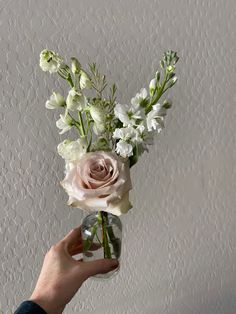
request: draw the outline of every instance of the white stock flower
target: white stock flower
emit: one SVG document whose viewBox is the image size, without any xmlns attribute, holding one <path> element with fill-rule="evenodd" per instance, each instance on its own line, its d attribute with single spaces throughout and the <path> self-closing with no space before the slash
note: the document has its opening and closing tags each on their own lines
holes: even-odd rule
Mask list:
<svg viewBox="0 0 236 314">
<path fill-rule="evenodd" d="M 137 143 L 138 149 L 138 154 L 140 157 L 144 151 L 148 151 L 148 146 L 154 144 L 154 131 L 149 132 L 143 125 L 142 127 L 140 127 L 138 131 L 139 131 L 139 137 L 136 143 Z"/>
<path fill-rule="evenodd" d="M 120 155 L 125 158 L 133 155 L 133 147 L 137 144 L 142 143 L 143 141 L 141 134 L 142 130 L 140 125 L 139 128 L 128 127 L 124 128 L 116 129 L 115 130 L 113 134 L 113 138 L 118 139 L 119 139 L 119 142 L 117 142 L 116 147 L 116 152 Z"/>
<path fill-rule="evenodd" d="M 115 149 L 117 153 L 121 156 L 125 158 L 128 157 L 132 156 L 133 154 L 133 146 L 130 144 L 122 140 L 120 140 L 116 145 L 116 149 Z"/>
<path fill-rule="evenodd" d="M 164 108 L 158 103 L 159 104 L 154 105 L 152 111 L 150 111 L 147 115 L 146 124 L 147 122 L 147 127 L 148 131 L 152 131 L 153 129 L 160 133 L 164 126 L 164 117 L 163 117 L 166 113 L 166 109 Z"/>
<path fill-rule="evenodd" d="M 134 128 L 130 127 L 126 127 L 124 128 L 119 128 L 115 129 L 115 130 L 113 134 L 113 138 L 117 139 L 121 139 L 123 141 L 128 141 L 133 139 L 134 137 L 135 139 L 136 134 L 136 130 Z"/>
<path fill-rule="evenodd" d="M 127 105 L 116 104 L 114 111 L 115 116 L 122 122 L 124 126 L 127 126 L 136 125 L 138 120 L 139 121 L 142 120 L 144 115 L 142 108 L 138 105 L 140 104 L 132 104 L 131 106 Z"/>
<path fill-rule="evenodd" d="M 60 119 L 56 121 L 56 126 L 60 129 L 62 130 L 58 133 L 60 134 L 63 134 L 68 131 L 72 128 L 72 119 L 66 114 L 62 115 L 61 113 L 60 115 Z"/>
<path fill-rule="evenodd" d="M 80 82 L 79 81 L 81 89 L 86 89 L 84 88 L 90 89 L 92 86 L 91 80 L 90 79 L 86 72 L 85 73 L 82 69 L 81 71 Z"/>
<path fill-rule="evenodd" d="M 79 159 L 83 156 L 82 155 L 86 153 L 86 145 L 84 140 L 83 139 L 79 139 L 75 141 L 71 141 L 67 139 L 66 139 L 58 145 L 57 150 L 59 155 L 63 158 L 68 161 L 74 161 Z"/>
<path fill-rule="evenodd" d="M 131 104 L 134 105 L 140 105 L 141 102 L 146 98 L 147 98 L 148 94 L 146 89 L 144 88 L 142 88 L 139 93 L 135 94 L 137 95 L 131 99 Z"/>
<path fill-rule="evenodd" d="M 58 71 L 60 67 L 63 62 L 63 58 L 54 52 L 46 49 L 44 49 L 40 54 L 40 66 L 43 71 L 47 71 L 50 73 L 54 73 Z"/>
<path fill-rule="evenodd" d="M 65 99 L 64 98 L 61 94 L 54 92 L 53 93 L 50 98 L 50 99 L 46 101 L 45 107 L 48 109 L 55 109 L 60 107 L 64 107 L 65 103 Z"/>
<path fill-rule="evenodd" d="M 81 93 L 77 91 L 73 88 L 69 91 L 69 92 L 66 100 L 67 108 L 72 111 L 76 110 L 80 110 L 80 111 L 85 107 L 86 103 L 86 97 Z"/>
</svg>

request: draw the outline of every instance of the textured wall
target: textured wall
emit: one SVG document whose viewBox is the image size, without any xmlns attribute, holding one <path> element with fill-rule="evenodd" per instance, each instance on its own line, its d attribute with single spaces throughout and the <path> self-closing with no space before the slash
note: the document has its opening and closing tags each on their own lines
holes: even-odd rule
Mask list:
<svg viewBox="0 0 236 314">
<path fill-rule="evenodd" d="M 236 249 L 236 192 L 236 137 L 235 50 L 236 0 L 199 1 L 173 0 L 89 0 L 30 0 L 6 1 L 0 0 L 0 82 L 1 86 L 0 109 L 0 198 L 1 202 L 0 249 L 0 301 L 3 314 L 10 314 L 18 304 L 29 296 L 33 288 L 46 250 L 73 227 L 80 222 L 84 214 L 65 205 L 67 196 L 57 183 L 63 176 L 64 161 L 56 154 L 56 146 L 64 137 L 58 135 L 54 122 L 58 115 L 45 110 L 44 103 L 56 85 L 61 92 L 67 89 L 65 85 L 42 72 L 38 65 L 39 52 L 45 47 L 56 50 L 68 58 L 76 54 L 83 64 L 89 59 L 97 61 L 110 79 L 118 84 L 120 102 L 128 102 L 133 95 L 151 79 L 164 50 L 170 48 L 178 51 L 181 58 L 178 69 L 179 82 L 172 92 L 175 107 L 169 112 L 164 133 L 156 139 L 156 145 L 139 162 L 132 174 L 134 188 L 131 196 L 135 208 L 122 218 L 124 226 L 124 241 L 121 273 L 113 279 L 104 283 L 88 280 L 65 311 L 65 313 L 164 314 L 233 314 L 236 310 L 236 276 L 235 271 Z"/>
</svg>

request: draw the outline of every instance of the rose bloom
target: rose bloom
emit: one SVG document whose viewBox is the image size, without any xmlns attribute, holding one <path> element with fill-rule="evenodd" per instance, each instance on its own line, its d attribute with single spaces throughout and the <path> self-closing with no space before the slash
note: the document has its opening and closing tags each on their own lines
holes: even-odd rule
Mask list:
<svg viewBox="0 0 236 314">
<path fill-rule="evenodd" d="M 69 205 L 91 211 L 105 211 L 119 216 L 120 215 L 127 212 L 132 206 L 129 201 L 129 192 L 132 188 L 130 176 L 130 172 L 128 163 L 114 153 L 99 151 L 84 154 L 79 160 L 67 163 L 66 170 L 66 175 L 61 184 L 69 195 L 69 199 L 67 203 Z"/>
</svg>

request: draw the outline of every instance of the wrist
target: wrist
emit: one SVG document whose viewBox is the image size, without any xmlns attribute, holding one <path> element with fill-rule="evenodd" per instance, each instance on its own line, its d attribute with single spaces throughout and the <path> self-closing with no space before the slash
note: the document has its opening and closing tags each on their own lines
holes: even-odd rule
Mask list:
<svg viewBox="0 0 236 314">
<path fill-rule="evenodd" d="M 65 306 L 59 304 L 54 300 L 50 298 L 50 295 L 41 295 L 37 293 L 33 292 L 33 293 L 29 299 L 31 301 L 32 301 L 37 304 L 48 314 L 62 314 L 65 307 Z"/>
</svg>

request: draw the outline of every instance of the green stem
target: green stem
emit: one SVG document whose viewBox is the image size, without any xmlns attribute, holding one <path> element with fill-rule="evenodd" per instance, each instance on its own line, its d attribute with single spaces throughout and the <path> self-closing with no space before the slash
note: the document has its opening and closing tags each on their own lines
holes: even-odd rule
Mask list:
<svg viewBox="0 0 236 314">
<path fill-rule="evenodd" d="M 164 92 L 165 92 L 164 90 L 165 86 L 168 81 L 168 75 L 169 74 L 165 73 L 165 76 L 162 84 L 161 87 L 158 92 L 157 95 L 151 102 L 146 109 L 146 114 L 150 112 L 152 109 L 153 105 L 155 105 L 161 97 Z"/>
<path fill-rule="evenodd" d="M 100 212 L 102 223 L 101 221 L 102 227 L 102 242 L 104 250 L 104 258 L 106 258 L 110 259 L 111 257 L 111 252 L 108 240 L 107 231 L 107 213 L 102 211 L 103 212 Z"/>
<path fill-rule="evenodd" d="M 70 74 L 69 75 L 67 79 L 67 80 L 69 84 L 73 89 L 74 85 L 74 84 Z"/>
<path fill-rule="evenodd" d="M 107 232 L 111 243 L 112 243 L 114 254 L 117 259 L 120 257 L 121 245 L 121 240 L 118 238 L 116 238 L 114 233 L 113 230 L 112 226 L 107 226 Z"/>
<path fill-rule="evenodd" d="M 79 124 L 78 123 L 70 114 L 70 116 L 73 120 L 75 124 L 75 125 L 80 131 L 81 137 L 85 137 L 86 136 L 85 131 L 82 115 L 80 111 L 78 112 Z M 75 86 L 71 76 L 70 73 L 67 78 L 67 80 L 69 84 L 72 87 L 70 88 L 74 88 L 74 86 Z M 87 138 L 86 139 L 87 141 Z"/>
<path fill-rule="evenodd" d="M 94 225 L 91 232 L 91 236 L 87 238 L 83 244 L 83 251 L 86 252 L 89 250 L 93 242 L 94 236 L 96 235 L 97 231 L 97 225 Z"/>
<path fill-rule="evenodd" d="M 83 122 L 82 115 L 80 111 L 78 111 L 78 115 L 79 121 L 81 128 L 81 136 L 84 137 L 85 137 L 85 130 Z"/>
</svg>

